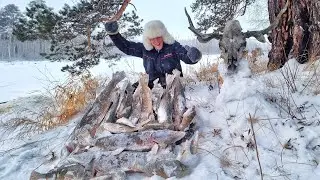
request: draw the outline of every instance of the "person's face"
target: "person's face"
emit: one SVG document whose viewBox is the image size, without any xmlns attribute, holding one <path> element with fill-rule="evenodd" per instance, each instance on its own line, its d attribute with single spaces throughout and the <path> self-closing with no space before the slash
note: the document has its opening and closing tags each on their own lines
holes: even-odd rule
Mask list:
<svg viewBox="0 0 320 180">
<path fill-rule="evenodd" d="M 150 39 L 150 41 L 153 47 L 157 50 L 161 50 L 163 46 L 163 38 L 161 37 L 158 37 Z"/>
</svg>

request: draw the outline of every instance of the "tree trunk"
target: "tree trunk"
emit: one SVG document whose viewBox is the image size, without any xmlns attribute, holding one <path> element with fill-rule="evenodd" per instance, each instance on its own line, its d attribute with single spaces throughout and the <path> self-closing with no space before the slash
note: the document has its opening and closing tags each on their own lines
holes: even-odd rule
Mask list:
<svg viewBox="0 0 320 180">
<path fill-rule="evenodd" d="M 12 35 L 11 34 L 7 35 L 9 36 L 8 51 L 8 59 L 11 60 L 11 54 L 12 40 Z"/>
<path fill-rule="evenodd" d="M 273 29 L 269 38 L 272 44 L 272 48 L 268 55 L 269 57 L 268 70 L 274 70 L 282 67 L 288 59 L 289 55 L 294 58 L 296 58 L 299 63 L 304 63 L 311 60 L 315 60 L 320 54 L 320 30 L 320 15 L 318 10 L 320 7 L 320 1 L 316 0 L 290 0 L 288 9 L 283 15 L 277 28 Z M 277 15 L 284 6 L 287 0 L 268 0 L 269 18 L 271 23 L 274 21 Z"/>
<path fill-rule="evenodd" d="M 310 5 L 308 8 L 310 9 L 310 20 L 311 24 L 309 32 L 310 30 L 310 40 L 311 38 L 309 49 L 309 55 L 310 53 L 309 59 L 312 61 L 319 59 L 320 53 L 320 10 L 319 12 L 320 6 L 320 1 L 318 0 L 308 0 Z"/>
</svg>

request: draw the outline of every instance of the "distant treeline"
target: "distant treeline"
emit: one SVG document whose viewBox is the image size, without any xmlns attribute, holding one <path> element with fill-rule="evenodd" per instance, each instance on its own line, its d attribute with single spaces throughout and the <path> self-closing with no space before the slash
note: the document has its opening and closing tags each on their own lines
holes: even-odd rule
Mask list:
<svg viewBox="0 0 320 180">
<path fill-rule="evenodd" d="M 26 41 L 22 42 L 17 40 L 1 39 L 0 40 L 0 61 L 4 61 L 25 60 L 41 60 L 46 59 L 42 56 L 45 52 L 46 53 L 50 52 L 50 42 L 48 41 L 40 40 L 30 41 Z"/>
<path fill-rule="evenodd" d="M 46 58 L 42 55 L 46 53 L 50 53 L 50 45 L 51 47 L 50 41 L 40 40 L 30 41 L 26 41 L 22 42 L 17 40 L 0 39 L 0 61 L 26 60 L 43 60 Z M 220 50 L 218 44 L 218 40 L 212 40 L 207 43 L 199 43 L 195 38 L 190 40 L 178 40 L 182 45 L 186 45 L 193 46 L 197 47 L 203 54 L 220 54 Z M 270 47 L 270 44 L 264 44 L 260 43 L 253 39 L 248 39 L 247 50 L 251 51 L 257 47 L 262 48 L 263 51 L 268 52 Z M 122 52 L 116 50 L 115 52 L 120 53 Z M 139 39 L 134 41 L 139 42 Z"/>
<path fill-rule="evenodd" d="M 27 41 L 22 42 L 17 40 L 12 40 L 5 38 L 4 39 L 0 38 L 0 61 L 26 60 L 43 60 L 46 58 L 42 55 L 46 53 L 50 53 L 50 45 L 51 47 L 50 41 L 41 40 Z M 218 42 L 217 40 L 213 40 L 207 43 L 200 43 L 195 39 L 191 39 L 193 40 L 178 40 L 182 45 L 186 45 L 198 47 L 202 52 L 204 54 L 216 54 L 220 53 L 220 50 L 218 46 Z M 140 41 L 138 40 L 134 40 L 138 42 Z"/>
</svg>

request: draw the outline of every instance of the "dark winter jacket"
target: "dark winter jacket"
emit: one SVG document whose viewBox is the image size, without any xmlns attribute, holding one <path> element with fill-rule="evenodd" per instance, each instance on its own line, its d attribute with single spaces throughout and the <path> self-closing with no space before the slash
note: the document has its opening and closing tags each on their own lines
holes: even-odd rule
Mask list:
<svg viewBox="0 0 320 180">
<path fill-rule="evenodd" d="M 163 48 L 159 51 L 153 48 L 152 50 L 148 51 L 144 47 L 143 43 L 132 42 L 127 40 L 118 33 L 114 35 L 109 35 L 111 39 L 114 43 L 121 51 L 128 55 L 139 57 L 143 59 L 143 64 L 146 72 L 149 76 L 149 84 L 152 84 L 155 79 L 159 78 L 159 81 L 165 81 L 165 74 L 172 74 L 173 70 L 176 69 L 182 72 L 181 63 L 180 65 L 180 60 L 184 61 L 187 64 L 195 64 L 201 57 L 201 52 L 200 55 L 196 54 L 190 54 L 187 57 L 187 50 L 181 45 L 176 41 L 174 44 L 170 45 L 164 43 Z M 195 59 L 190 59 L 189 57 L 193 57 Z M 162 84 L 166 82 L 160 82 Z"/>
</svg>

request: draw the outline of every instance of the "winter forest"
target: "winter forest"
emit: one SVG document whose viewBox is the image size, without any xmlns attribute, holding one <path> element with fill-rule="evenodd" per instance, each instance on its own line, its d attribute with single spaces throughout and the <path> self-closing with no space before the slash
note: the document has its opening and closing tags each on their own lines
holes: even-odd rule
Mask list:
<svg viewBox="0 0 320 180">
<path fill-rule="evenodd" d="M 113 179 L 145 180 L 180 179 L 186 180 L 207 179 L 316 180 L 320 179 L 320 69 L 320 0 L 167 0 L 153 2 L 138 0 L 69 0 L 59 9 L 49 6 L 51 0 L 28 0 L 24 8 L 16 2 L 0 4 L 0 179 L 12 180 L 65 179 Z M 163 11 L 173 20 L 162 24 L 152 16 Z M 174 27 L 174 16 L 183 17 L 177 24 L 183 24 L 187 27 Z M 157 21 L 145 20 L 146 16 Z M 172 12 L 173 7 L 179 8 Z"/>
</svg>

